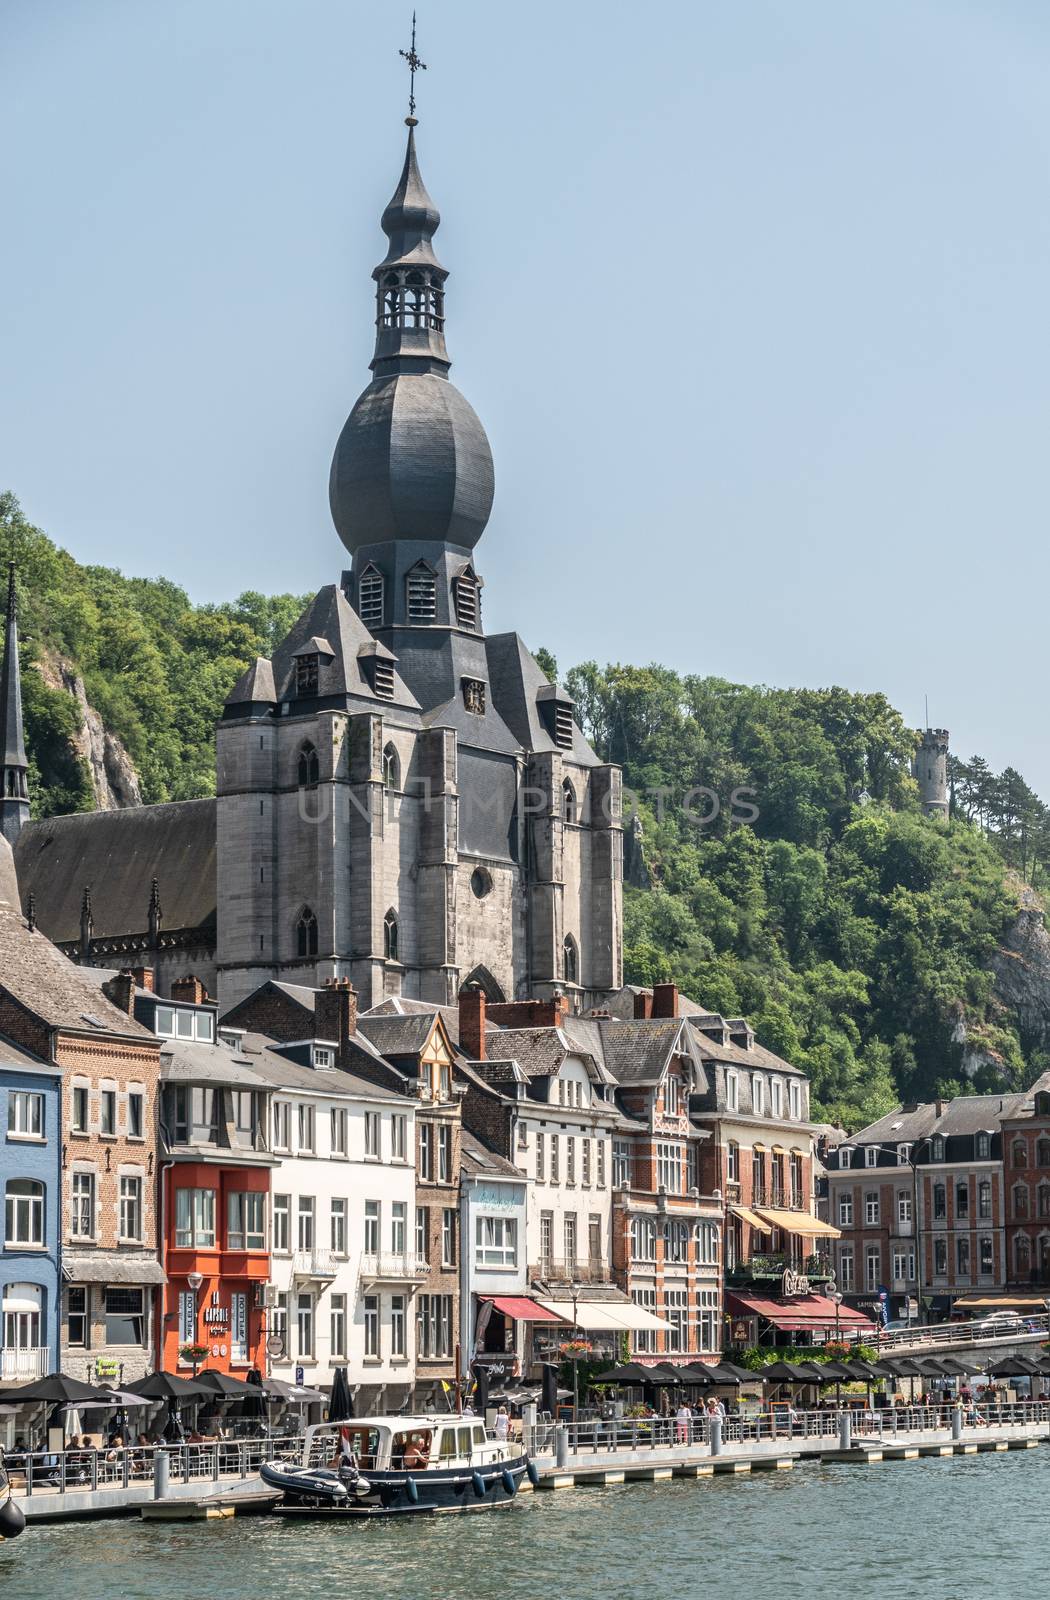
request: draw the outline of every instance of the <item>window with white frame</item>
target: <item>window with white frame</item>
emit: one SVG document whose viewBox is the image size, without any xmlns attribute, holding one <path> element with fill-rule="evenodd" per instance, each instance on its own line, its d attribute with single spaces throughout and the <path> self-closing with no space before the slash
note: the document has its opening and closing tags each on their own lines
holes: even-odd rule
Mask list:
<svg viewBox="0 0 1050 1600">
<path fill-rule="evenodd" d="M 347 1252 L 347 1201 L 345 1197 L 332 1197 L 330 1204 L 330 1246 L 333 1253 L 338 1256 L 345 1256 Z"/>
<path fill-rule="evenodd" d="M 559 1135 L 552 1133 L 550 1137 L 550 1180 L 552 1184 L 560 1183 L 560 1166 Z"/>
<path fill-rule="evenodd" d="M 330 1113 L 330 1132 L 331 1152 L 332 1156 L 345 1158 L 348 1154 L 348 1137 L 349 1115 L 348 1110 L 343 1107 L 332 1107 Z"/>
<path fill-rule="evenodd" d="M 852 1164 L 853 1148 L 846 1146 L 839 1148 L 839 1167 L 844 1170 L 851 1168 Z"/>
<path fill-rule="evenodd" d="M 117 1132 L 117 1092 L 115 1088 L 103 1087 L 100 1092 L 100 1134 L 105 1137 L 114 1137 Z"/>
<path fill-rule="evenodd" d="M 838 1199 L 838 1220 L 840 1227 L 852 1227 L 854 1210 L 852 1193 L 847 1192 L 840 1195 Z"/>
<path fill-rule="evenodd" d="M 76 1238 L 93 1238 L 95 1233 L 95 1174 L 91 1172 L 75 1171 L 72 1176 L 71 1235 Z"/>
<path fill-rule="evenodd" d="M 290 1119 L 291 1109 L 290 1102 L 275 1100 L 272 1106 L 272 1144 L 275 1152 L 287 1152 L 290 1148 Z"/>
<path fill-rule="evenodd" d="M 434 1139 L 434 1127 L 429 1121 L 421 1121 L 417 1123 L 418 1142 L 419 1176 L 424 1183 L 433 1181 L 434 1168 L 433 1161 Z"/>
<path fill-rule="evenodd" d="M 128 1090 L 127 1102 L 128 1124 L 128 1138 L 137 1140 L 145 1138 L 145 1094 L 143 1089 L 132 1088 Z"/>
<path fill-rule="evenodd" d="M 443 1208 L 442 1217 L 442 1266 L 446 1268 L 455 1267 L 457 1259 L 456 1241 L 457 1237 L 457 1213 L 455 1208 Z"/>
<path fill-rule="evenodd" d="M 633 1331 L 634 1349 L 640 1353 L 650 1353 L 656 1351 L 656 1331 L 653 1327 Z M 656 1288 L 634 1288 L 631 1292 L 631 1297 L 634 1304 L 654 1315 L 656 1311 Z"/>
<path fill-rule="evenodd" d="M 265 1224 L 265 1195 L 260 1191 L 230 1192 L 228 1196 L 227 1246 L 231 1250 L 263 1251 L 266 1247 Z"/>
<path fill-rule="evenodd" d="M 576 1176 L 576 1137 L 567 1134 L 565 1142 L 566 1146 L 566 1186 L 575 1186 Z"/>
<path fill-rule="evenodd" d="M 683 1192 L 684 1163 L 682 1146 L 678 1144 L 657 1143 L 657 1174 L 658 1186 L 665 1188 L 668 1193 L 679 1194 Z"/>
<path fill-rule="evenodd" d="M 406 1254 L 407 1246 L 407 1203 L 403 1201 L 393 1201 L 391 1205 L 391 1225 L 390 1236 L 392 1253 L 397 1257 L 402 1257 Z"/>
<path fill-rule="evenodd" d="M 864 1198 L 865 1212 L 865 1226 L 878 1226 L 880 1219 L 880 1204 L 878 1191 L 867 1191 Z"/>
<path fill-rule="evenodd" d="M 869 1145 L 864 1148 L 865 1162 L 866 1167 L 872 1168 L 877 1166 L 879 1153 L 877 1145 Z"/>
<path fill-rule="evenodd" d="M 545 1178 L 545 1136 L 543 1130 L 537 1130 L 536 1134 L 535 1155 L 535 1180 L 542 1183 Z"/>
<path fill-rule="evenodd" d="M 429 1226 L 429 1207 L 415 1207 L 415 1253 L 418 1260 L 426 1262 L 429 1252 L 428 1240 Z"/>
<path fill-rule="evenodd" d="M 270 1325 L 271 1333 L 281 1341 L 283 1357 L 287 1358 L 291 1356 L 291 1350 L 289 1344 L 289 1293 L 281 1290 L 276 1297 L 276 1304 L 270 1314 Z"/>
<path fill-rule="evenodd" d="M 444 1124 L 438 1127 L 438 1181 L 443 1183 L 452 1181 L 452 1129 L 450 1125 Z"/>
<path fill-rule="evenodd" d="M 312 1048 L 311 1057 L 313 1068 L 320 1070 L 332 1070 L 335 1065 L 335 1053 L 333 1047 L 315 1044 Z"/>
<path fill-rule="evenodd" d="M 664 1082 L 664 1114 L 675 1117 L 681 1113 L 682 1104 L 681 1081 L 675 1073 L 669 1072 Z"/>
<path fill-rule="evenodd" d="M 298 1130 L 297 1149 L 298 1154 L 313 1154 L 315 1150 L 315 1110 L 312 1104 L 305 1102 L 299 1102 L 297 1109 L 297 1126 Z"/>
<path fill-rule="evenodd" d="M 725 1075 L 726 1104 L 729 1111 L 734 1112 L 739 1109 L 739 1085 L 738 1074 L 734 1071 L 727 1071 Z"/>
<path fill-rule="evenodd" d="M 663 1226 L 664 1240 L 664 1260 L 666 1264 L 682 1264 L 688 1260 L 688 1249 L 690 1230 L 688 1223 L 679 1219 L 665 1219 Z"/>
<path fill-rule="evenodd" d="M 407 1322 L 406 1305 L 406 1296 L 398 1294 L 390 1297 L 390 1330 L 391 1358 L 397 1360 L 403 1359 L 407 1356 L 406 1343 Z"/>
<path fill-rule="evenodd" d="M 343 1293 L 332 1293 L 330 1300 L 330 1353 L 333 1360 L 345 1359 L 347 1355 L 347 1296 Z"/>
<path fill-rule="evenodd" d="M 313 1196 L 299 1196 L 297 1207 L 297 1249 L 304 1252 L 313 1250 L 315 1237 L 315 1201 Z"/>
<path fill-rule="evenodd" d="M 696 1240 L 697 1260 L 700 1265 L 717 1265 L 719 1257 L 719 1225 L 715 1222 L 702 1221 L 696 1224 Z"/>
<path fill-rule="evenodd" d="M 613 1187 L 629 1187 L 631 1182 L 631 1149 L 628 1141 L 620 1140 L 613 1140 Z"/>
<path fill-rule="evenodd" d="M 789 1111 L 790 1117 L 795 1120 L 801 1120 L 801 1088 L 797 1079 L 791 1079 L 788 1083 Z"/>
<path fill-rule="evenodd" d="M 778 1078 L 771 1078 L 770 1083 L 771 1111 L 774 1116 L 779 1117 L 783 1116 L 783 1081 Z"/>
<path fill-rule="evenodd" d="M 915 1253 L 913 1249 L 895 1249 L 892 1256 L 893 1278 L 898 1283 L 904 1282 L 911 1283 L 915 1278 Z"/>
<path fill-rule="evenodd" d="M 273 1232 L 273 1253 L 278 1254 L 286 1254 L 290 1252 L 290 1226 L 291 1200 L 289 1195 L 275 1193 L 272 1198 Z"/>
<path fill-rule="evenodd" d="M 452 1354 L 452 1296 L 424 1294 L 417 1297 L 417 1358 L 434 1359 L 446 1358 Z"/>
<path fill-rule="evenodd" d="M 763 1116 L 765 1112 L 765 1080 L 760 1074 L 752 1074 L 751 1082 L 753 1115 Z"/>
<path fill-rule="evenodd" d="M 600 1136 L 596 1141 L 597 1171 L 597 1187 L 603 1190 L 606 1186 L 606 1140 Z"/>
<path fill-rule="evenodd" d="M 87 1133 L 89 1125 L 89 1087 L 84 1084 L 74 1084 L 72 1090 L 71 1128 L 74 1133 Z"/>
<path fill-rule="evenodd" d="M 703 1352 L 715 1352 L 721 1349 L 718 1320 L 718 1290 L 701 1289 L 698 1294 L 698 1349 Z"/>
<path fill-rule="evenodd" d="M 881 1273 L 881 1252 L 879 1247 L 868 1245 L 865 1252 L 865 1285 L 868 1292 L 878 1290 Z"/>
<path fill-rule="evenodd" d="M 910 1165 L 912 1147 L 911 1143 L 904 1143 L 899 1143 L 896 1148 L 896 1153 L 898 1165 Z"/>
<path fill-rule="evenodd" d="M 688 1328 L 688 1291 L 684 1289 L 667 1289 L 665 1293 L 665 1316 L 671 1327 L 666 1332 L 667 1347 L 669 1351 L 678 1352 L 687 1351 L 689 1347 Z"/>
<path fill-rule="evenodd" d="M 838 1247 L 838 1279 L 840 1289 L 844 1292 L 852 1292 L 855 1286 L 855 1265 L 854 1250 L 852 1245 L 844 1244 Z"/>
<path fill-rule="evenodd" d="M 28 1179 L 13 1179 L 8 1181 L 6 1189 L 5 1222 L 6 1226 L 5 1245 L 44 1246 L 44 1202 L 45 1192 L 43 1183 Z"/>
<path fill-rule="evenodd" d="M 176 1246 L 180 1248 L 214 1248 L 216 1240 L 215 1221 L 215 1203 L 216 1195 L 214 1189 L 198 1189 L 178 1188 L 176 1192 Z"/>
<path fill-rule="evenodd" d="M 314 1350 L 314 1298 L 311 1292 L 300 1292 L 296 1298 L 296 1339 L 297 1355 L 300 1360 L 309 1360 L 313 1358 Z"/>
<path fill-rule="evenodd" d="M 393 1113 L 390 1120 L 391 1144 L 391 1152 L 392 1160 L 400 1162 L 407 1160 L 407 1116 L 402 1113 Z"/>
<path fill-rule="evenodd" d="M 645 1262 L 656 1261 L 656 1219 L 642 1216 L 636 1216 L 631 1219 L 631 1251 L 633 1260 Z"/>
<path fill-rule="evenodd" d="M 366 1254 L 373 1255 L 378 1255 L 380 1251 L 380 1202 L 376 1198 L 365 1201 L 363 1241 L 363 1249 Z"/>
<path fill-rule="evenodd" d="M 592 1182 L 592 1139 L 585 1136 L 581 1141 L 582 1159 L 581 1181 L 583 1186 L 590 1187 Z"/>
<path fill-rule="evenodd" d="M 517 1219 L 500 1216 L 489 1215 L 476 1217 L 476 1262 L 477 1266 L 514 1268 L 517 1264 Z"/>
<path fill-rule="evenodd" d="M 366 1159 L 379 1159 L 381 1155 L 381 1113 L 366 1110 L 364 1114 L 364 1151 Z"/>
<path fill-rule="evenodd" d="M 907 1191 L 897 1191 L 896 1199 L 897 1205 L 897 1218 L 898 1224 L 906 1225 L 912 1222 L 912 1194 Z"/>
<path fill-rule="evenodd" d="M 45 1137 L 44 1094 L 29 1091 L 11 1090 L 8 1094 L 8 1121 L 7 1128 L 9 1139 L 41 1140 Z"/>
<path fill-rule="evenodd" d="M 122 1240 L 141 1241 L 143 1222 L 143 1181 L 141 1176 L 124 1174 L 119 1179 L 119 1235 Z"/>
</svg>

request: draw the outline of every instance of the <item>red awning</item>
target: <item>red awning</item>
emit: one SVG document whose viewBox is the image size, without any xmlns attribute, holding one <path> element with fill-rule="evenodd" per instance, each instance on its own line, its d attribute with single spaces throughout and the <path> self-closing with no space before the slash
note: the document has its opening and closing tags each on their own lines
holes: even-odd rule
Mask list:
<svg viewBox="0 0 1050 1600">
<path fill-rule="evenodd" d="M 776 1301 L 731 1293 L 728 1297 L 731 1310 L 737 1314 L 757 1314 L 784 1331 L 803 1331 L 819 1329 L 833 1331 L 837 1327 L 854 1331 L 861 1329 L 874 1329 L 874 1324 L 861 1313 L 843 1304 L 836 1309 L 835 1303 L 826 1297 L 814 1294 L 783 1301 Z"/>
<path fill-rule="evenodd" d="M 494 1308 L 516 1321 L 547 1322 L 560 1323 L 566 1320 L 552 1313 L 536 1302 L 526 1297 L 512 1297 L 480 1296 L 481 1300 L 490 1300 Z"/>
</svg>

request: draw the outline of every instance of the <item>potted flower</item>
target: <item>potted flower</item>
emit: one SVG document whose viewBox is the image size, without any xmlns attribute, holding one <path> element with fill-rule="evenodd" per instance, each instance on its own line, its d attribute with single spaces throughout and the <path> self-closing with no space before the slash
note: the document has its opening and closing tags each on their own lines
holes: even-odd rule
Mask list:
<svg viewBox="0 0 1050 1600">
<path fill-rule="evenodd" d="M 198 1364 L 208 1356 L 208 1346 L 190 1342 L 179 1347 L 178 1354 L 181 1362 L 191 1365 L 195 1377 Z"/>
</svg>

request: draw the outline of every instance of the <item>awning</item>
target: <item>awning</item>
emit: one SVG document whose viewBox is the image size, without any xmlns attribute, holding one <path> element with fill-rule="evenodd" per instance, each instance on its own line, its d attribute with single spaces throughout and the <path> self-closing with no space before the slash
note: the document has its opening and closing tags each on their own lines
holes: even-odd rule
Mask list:
<svg viewBox="0 0 1050 1600">
<path fill-rule="evenodd" d="M 757 1213 L 745 1206 L 738 1204 L 731 1204 L 728 1210 L 759 1232 L 766 1233 L 770 1232 L 770 1224 L 764 1221 Z"/>
<path fill-rule="evenodd" d="M 642 1329 L 668 1329 L 672 1324 L 629 1302 L 612 1303 L 579 1300 L 574 1317 L 571 1302 L 544 1300 L 540 1304 L 557 1318 L 588 1332 L 637 1330 Z"/>
<path fill-rule="evenodd" d="M 75 1253 L 67 1250 L 62 1253 L 62 1275 L 68 1282 L 143 1286 L 164 1285 L 168 1279 L 156 1258 L 127 1256 L 116 1252 L 91 1252 Z"/>
<path fill-rule="evenodd" d="M 528 1297 L 478 1296 L 481 1300 L 490 1302 L 496 1310 L 515 1321 L 530 1322 L 550 1322 L 567 1321 L 571 1324 L 571 1304 L 568 1309 L 567 1317 L 546 1308 Z"/>
<path fill-rule="evenodd" d="M 761 1207 L 758 1212 L 767 1223 L 784 1231 L 802 1237 L 841 1237 L 840 1230 L 808 1213 L 777 1208 Z"/>
<path fill-rule="evenodd" d="M 960 1309 L 998 1309 L 1029 1308 L 1045 1311 L 1047 1302 L 1045 1296 L 1004 1293 L 996 1296 L 984 1295 L 973 1295 L 956 1298 L 953 1303 L 954 1307 Z"/>
<path fill-rule="evenodd" d="M 783 1331 L 834 1331 L 836 1327 L 853 1331 L 861 1329 L 874 1330 L 874 1324 L 866 1317 L 844 1304 L 837 1306 L 829 1298 L 813 1294 L 786 1301 L 776 1301 L 731 1293 L 727 1298 L 732 1312 L 759 1315 Z"/>
</svg>

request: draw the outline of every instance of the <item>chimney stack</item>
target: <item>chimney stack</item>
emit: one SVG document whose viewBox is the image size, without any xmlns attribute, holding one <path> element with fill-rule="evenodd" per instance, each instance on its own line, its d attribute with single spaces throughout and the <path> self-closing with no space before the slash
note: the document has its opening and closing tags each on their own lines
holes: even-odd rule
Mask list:
<svg viewBox="0 0 1050 1600">
<path fill-rule="evenodd" d="M 150 992 L 155 992 L 154 970 L 150 967 L 140 966 L 130 969 L 131 973 L 137 987 L 141 988 Z"/>
<path fill-rule="evenodd" d="M 338 1046 L 340 1065 L 350 1040 L 357 1032 L 357 995 L 349 978 L 336 979 L 327 979 L 323 986 L 317 993 L 315 1001 L 315 1038 L 334 1043 Z"/>
<path fill-rule="evenodd" d="M 207 991 L 202 981 L 195 976 L 191 975 L 175 979 L 170 985 L 170 996 L 173 1001 L 195 1004 L 204 1004 L 208 999 Z"/>
<path fill-rule="evenodd" d="M 649 991 L 643 991 L 635 994 L 634 999 L 634 1020 L 649 1020 L 653 1014 L 653 993 Z"/>
<path fill-rule="evenodd" d="M 102 988 L 104 994 L 116 1007 L 128 1016 L 132 1016 L 134 1009 L 134 992 L 135 982 L 132 972 L 122 971 L 114 977 L 104 981 Z"/>
<path fill-rule="evenodd" d="M 653 985 L 652 1004 L 652 1010 L 651 1014 L 653 1018 L 676 1018 L 678 1014 L 678 993 L 677 986 L 673 983 L 661 983 Z"/>
<path fill-rule="evenodd" d="M 486 997 L 483 990 L 478 987 L 468 987 L 459 991 L 459 1048 L 472 1061 L 485 1061 L 486 1047 L 485 1033 L 486 1025 Z"/>
</svg>

